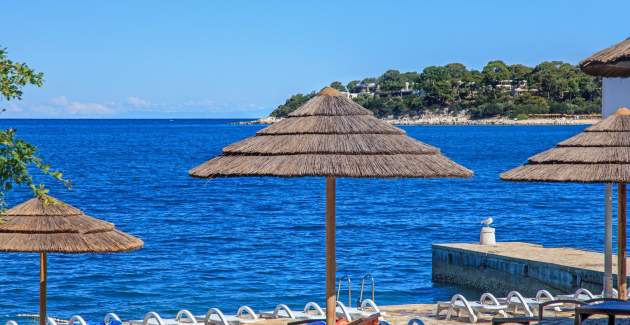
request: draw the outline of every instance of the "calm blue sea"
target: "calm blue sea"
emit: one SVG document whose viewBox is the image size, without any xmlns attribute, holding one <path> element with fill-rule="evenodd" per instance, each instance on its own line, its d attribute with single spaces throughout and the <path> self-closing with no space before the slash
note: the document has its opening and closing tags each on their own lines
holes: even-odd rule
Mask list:
<svg viewBox="0 0 630 325">
<path fill-rule="evenodd" d="M 115 311 L 125 319 L 138 319 L 151 310 L 171 318 L 182 307 L 202 315 L 210 307 L 218 307 L 232 314 L 239 305 L 248 304 L 258 311 L 282 303 L 297 307 L 311 300 L 324 304 L 324 181 L 320 178 L 287 179 L 269 178 L 247 178 L 203 180 L 189 177 L 186 170 L 220 153 L 221 147 L 254 134 L 261 126 L 232 125 L 230 120 L 1 120 L 0 127 L 16 127 L 22 137 L 37 145 L 48 162 L 62 170 L 75 184 L 71 192 L 54 185 L 52 194 L 94 216 L 114 223 L 121 229 L 143 239 L 147 246 L 138 252 L 106 255 L 51 255 L 49 261 L 49 315 L 66 319 L 75 313 L 99 321 L 106 312 Z M 603 225 L 603 185 L 507 183 L 499 180 L 499 173 L 525 162 L 527 158 L 582 130 L 582 126 L 404 126 L 410 136 L 441 148 L 446 155 L 477 173 L 470 180 L 366 180 L 342 179 L 338 181 L 338 275 L 349 274 L 354 281 L 356 298 L 360 276 L 370 271 L 376 279 L 377 304 L 424 303 L 447 298 L 462 289 L 431 282 L 431 243 L 478 241 L 481 219 L 493 216 L 499 241 L 526 241 L 552 246 L 568 246 L 602 251 Z M 35 313 L 38 309 L 38 258 L 37 254 L 0 254 L 0 318 L 5 319 L 19 313 Z M 27 198 L 27 191 L 10 194 L 11 206 Z"/>
</svg>

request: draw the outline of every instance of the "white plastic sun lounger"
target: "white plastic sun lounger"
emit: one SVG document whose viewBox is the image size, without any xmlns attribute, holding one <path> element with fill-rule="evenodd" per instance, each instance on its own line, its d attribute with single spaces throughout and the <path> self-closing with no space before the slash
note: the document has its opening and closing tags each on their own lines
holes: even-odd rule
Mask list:
<svg viewBox="0 0 630 325">
<path fill-rule="evenodd" d="M 340 317 L 347 320 L 349 322 L 353 320 L 353 318 L 351 314 L 349 309 L 340 301 L 336 301 L 336 313 L 338 318 Z"/>
<path fill-rule="evenodd" d="M 459 294 L 454 295 L 449 302 L 437 302 L 437 312 L 436 317 L 440 317 L 440 312 L 447 309 L 446 319 L 449 320 L 455 315 L 459 318 L 462 311 L 464 311 L 468 316 L 469 321 L 472 323 L 476 323 L 482 314 L 490 314 L 494 315 L 499 314 L 502 316 L 507 316 L 505 312 L 508 308 L 508 304 L 501 304 L 491 293 L 483 293 L 479 301 L 468 301 L 463 295 Z"/>
<path fill-rule="evenodd" d="M 114 313 L 107 313 L 104 318 L 104 322 L 103 320 L 104 325 L 122 325 L 122 322 L 118 315 Z"/>
<path fill-rule="evenodd" d="M 538 311 L 538 306 L 546 301 L 557 300 L 549 291 L 545 290 L 539 290 L 537 293 L 535 298 L 526 298 L 521 294 L 517 291 L 511 291 L 506 298 L 499 298 L 498 301 L 503 304 L 507 304 L 509 306 L 508 311 L 512 313 L 524 313 L 526 317 L 534 317 L 534 311 Z M 552 304 L 548 307 L 558 311 L 559 305 Z"/>
<path fill-rule="evenodd" d="M 177 314 L 175 320 L 178 324 L 203 324 L 207 325 L 211 324 L 228 325 L 236 325 L 258 321 L 258 317 L 254 311 L 248 306 L 241 306 L 237 311 L 236 315 L 225 315 L 219 308 L 210 308 L 206 314 L 202 316 L 195 316 L 188 310 L 180 310 Z"/>
<path fill-rule="evenodd" d="M 294 318 L 300 319 L 321 320 L 325 320 L 326 316 L 324 311 L 317 303 L 313 302 L 308 302 L 304 307 L 303 311 L 293 311 Z"/>
<path fill-rule="evenodd" d="M 280 304 L 275 307 L 273 311 L 265 311 L 260 313 L 261 317 L 268 318 L 278 318 L 301 319 L 320 320 L 324 320 L 326 317 L 324 310 L 315 302 L 308 302 L 304 307 L 303 311 L 294 311 L 285 304 Z"/>
<path fill-rule="evenodd" d="M 583 301 L 593 299 L 601 298 L 605 297 L 603 291 L 601 294 L 597 295 L 593 294 L 592 292 L 587 289 L 583 288 L 578 288 L 574 294 L 564 295 L 559 295 L 555 298 L 560 299 L 572 299 L 580 301 Z M 617 290 L 613 288 L 613 296 L 616 297 L 618 296 L 618 292 Z M 629 292 L 629 296 L 630 298 L 630 294 Z"/>
<path fill-rule="evenodd" d="M 80 316 L 79 315 L 75 315 L 71 317 L 68 322 L 68 325 L 76 325 L 74 324 L 83 325 L 87 325 L 87 324 L 84 319 Z"/>
<path fill-rule="evenodd" d="M 278 304 L 274 309 L 273 311 L 266 311 L 260 312 L 260 316 L 263 318 L 283 318 L 296 319 L 296 315 L 295 314 L 287 305 L 283 304 Z"/>
<path fill-rule="evenodd" d="M 241 306 L 236 315 L 225 315 L 217 308 L 210 308 L 205 316 L 195 316 L 188 310 L 180 310 L 174 319 L 163 319 L 157 312 L 151 312 L 147 313 L 142 321 L 130 321 L 129 323 L 133 325 L 198 325 L 202 324 L 207 325 L 215 324 L 222 325 L 236 325 L 253 322 L 258 320 L 257 316 L 251 308 L 247 306 Z"/>
<path fill-rule="evenodd" d="M 350 321 L 360 318 L 364 317 L 368 317 L 376 313 L 380 313 L 380 310 L 373 300 L 369 299 L 363 299 L 359 308 L 347 307 L 344 306 L 351 318 Z M 341 302 L 338 302 L 338 311 L 340 307 Z"/>
</svg>

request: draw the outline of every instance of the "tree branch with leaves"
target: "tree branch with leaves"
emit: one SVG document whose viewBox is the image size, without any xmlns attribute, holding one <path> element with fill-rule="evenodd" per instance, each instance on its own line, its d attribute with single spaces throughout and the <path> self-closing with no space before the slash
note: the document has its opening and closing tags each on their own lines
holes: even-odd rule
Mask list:
<svg viewBox="0 0 630 325">
<path fill-rule="evenodd" d="M 71 181 L 63 177 L 61 172 L 52 168 L 38 155 L 37 148 L 33 145 L 16 137 L 16 130 L 11 128 L 0 131 L 0 210 L 6 209 L 5 194 L 16 186 L 27 186 L 35 196 L 44 197 L 48 190 L 43 183 L 35 183 L 29 169 L 38 169 L 43 175 L 47 175 L 60 182 L 67 188 L 71 188 Z M 23 88 L 29 85 L 40 87 L 43 85 L 43 73 L 34 71 L 24 63 L 14 62 L 8 58 L 6 49 L 0 47 L 0 101 L 22 100 Z"/>
</svg>

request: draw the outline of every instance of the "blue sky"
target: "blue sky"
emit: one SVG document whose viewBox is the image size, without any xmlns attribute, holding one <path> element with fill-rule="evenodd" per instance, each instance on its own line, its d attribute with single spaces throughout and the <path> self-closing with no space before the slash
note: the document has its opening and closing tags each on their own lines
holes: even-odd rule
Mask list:
<svg viewBox="0 0 630 325">
<path fill-rule="evenodd" d="M 199 118 L 258 117 L 266 115 L 291 94 L 319 89 L 334 80 L 347 81 L 378 75 L 388 69 L 419 70 L 426 66 L 458 62 L 479 70 L 488 60 L 501 59 L 509 63 L 535 64 L 545 60 L 562 60 L 575 63 L 594 52 L 629 37 L 627 14 L 630 10 L 630 2 L 624 1 L 341 1 L 40 1 L 4 0 L 0 12 L 0 46 L 8 48 L 10 58 L 25 62 L 46 75 L 44 88 L 27 88 L 21 102 L 0 102 L 8 110 L 3 117 L 64 118 L 131 118 L 146 117 L 165 118 L 190 117 Z"/>
</svg>

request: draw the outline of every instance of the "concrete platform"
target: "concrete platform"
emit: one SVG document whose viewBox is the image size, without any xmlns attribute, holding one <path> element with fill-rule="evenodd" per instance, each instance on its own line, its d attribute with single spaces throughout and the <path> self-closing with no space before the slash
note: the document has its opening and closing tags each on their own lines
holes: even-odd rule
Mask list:
<svg viewBox="0 0 630 325">
<path fill-rule="evenodd" d="M 547 248 L 540 245 L 518 242 L 505 242 L 492 246 L 488 246 L 476 244 L 458 243 L 434 244 L 432 253 L 433 275 L 433 281 L 465 286 L 502 295 L 512 290 L 518 290 L 528 295 L 534 295 L 538 289 L 547 289 L 554 294 L 574 292 L 577 288 L 584 287 L 596 293 L 601 292 L 604 268 L 604 257 L 602 253 L 568 248 Z M 612 271 L 616 270 L 615 262 Z M 616 261 L 615 255 L 612 261 Z"/>
</svg>

